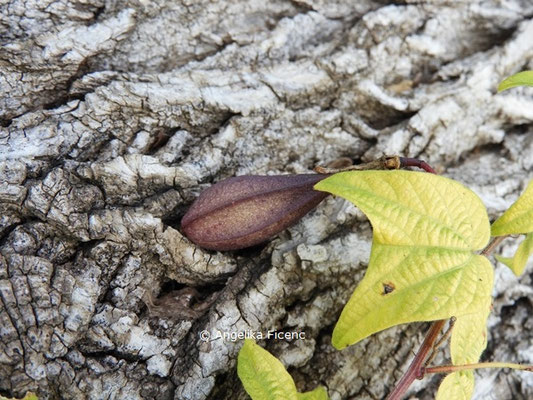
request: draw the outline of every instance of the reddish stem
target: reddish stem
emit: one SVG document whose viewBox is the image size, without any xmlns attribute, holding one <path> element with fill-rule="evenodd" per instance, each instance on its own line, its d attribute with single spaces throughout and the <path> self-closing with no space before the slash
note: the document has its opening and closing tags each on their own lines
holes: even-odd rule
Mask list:
<svg viewBox="0 0 533 400">
<path fill-rule="evenodd" d="M 494 238 L 480 254 L 480 255 L 487 256 L 487 257 L 510 235 L 505 235 L 503 236 L 499 236 Z"/>
<path fill-rule="evenodd" d="M 424 364 L 429 354 L 433 349 L 434 344 L 443 328 L 447 320 L 440 320 L 432 323 L 432 324 L 419 350 L 410 365 L 407 371 L 396 385 L 392 392 L 388 395 L 387 400 L 400 400 L 415 379 L 421 379 L 424 375 Z"/>
<path fill-rule="evenodd" d="M 401 168 L 402 167 L 415 167 L 420 168 L 430 173 L 436 174 L 436 171 L 428 164 L 424 161 L 419 159 L 414 158 L 410 158 L 400 157 Z"/>
</svg>

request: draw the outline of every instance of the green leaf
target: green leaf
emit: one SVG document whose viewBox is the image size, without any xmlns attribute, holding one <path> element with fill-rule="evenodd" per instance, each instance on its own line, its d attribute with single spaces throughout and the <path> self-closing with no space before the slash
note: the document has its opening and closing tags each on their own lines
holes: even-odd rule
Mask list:
<svg viewBox="0 0 533 400">
<path fill-rule="evenodd" d="M 469 400 L 472 396 L 474 388 L 474 376 L 472 371 L 460 371 L 458 372 L 454 372 L 447 375 L 440 385 L 436 396 L 436 400 Z"/>
<path fill-rule="evenodd" d="M 298 400 L 297 391 L 293 379 L 278 359 L 258 345 L 251 339 L 245 339 L 245 342 L 238 355 L 238 365 L 237 369 L 238 375 L 246 391 L 253 400 Z"/>
<path fill-rule="evenodd" d="M 533 232 L 533 179 L 519 198 L 505 213 L 492 224 L 491 231 L 492 236 L 501 236 L 511 234 L 523 234 Z"/>
<path fill-rule="evenodd" d="M 529 258 L 533 253 L 533 233 L 529 233 L 519 246 L 515 254 L 512 258 L 503 257 L 498 255 L 495 256 L 497 260 L 508 266 L 515 274 L 515 275 L 520 276 L 523 272 Z"/>
<path fill-rule="evenodd" d="M 500 83 L 498 87 L 498 92 L 500 92 L 514 87 L 521 86 L 533 86 L 533 71 L 522 71 L 507 78 Z"/>
<path fill-rule="evenodd" d="M 314 391 L 310 391 L 303 393 L 298 393 L 298 400 L 329 400 L 328 395 L 326 389 L 322 386 L 320 386 L 313 390 Z"/>
<path fill-rule="evenodd" d="M 475 313 L 457 317 L 453 329 L 451 337 L 450 350 L 453 365 L 458 365 L 474 363 L 478 362 L 481 355 L 487 344 L 487 320 L 490 310 L 490 305 L 487 308 Z M 446 400 L 451 399 L 469 400 L 472 395 L 474 387 L 474 376 L 472 371 L 460 371 L 449 374 L 442 382 L 439 388 L 436 399 Z"/>
<path fill-rule="evenodd" d="M 327 390 L 323 387 L 317 387 L 315 390 L 303 393 L 298 393 L 292 378 L 285 369 L 282 363 L 270 353 L 259 346 L 252 339 L 245 339 L 244 344 L 239 353 L 237 371 L 240 379 L 246 391 L 253 400 L 328 400 Z"/>
<path fill-rule="evenodd" d="M 398 324 L 417 321 L 437 320 L 474 313 L 490 306 L 493 272 L 490 262 L 485 257 L 472 253 L 486 246 L 490 235 L 489 220 L 481 200 L 471 191 L 457 182 L 433 174 L 404 171 L 351 171 L 333 175 L 315 185 L 315 189 L 329 192 L 351 201 L 367 215 L 373 227 L 373 241 L 369 264 L 365 275 L 342 312 L 333 333 L 332 343 L 338 350 L 355 343 L 374 333 Z"/>
<path fill-rule="evenodd" d="M 24 398 L 20 399 L 20 400 L 34 400 L 38 400 L 37 395 L 31 392 L 27 392 Z M 10 398 L 0 395 L 0 400 L 19 400 L 15 398 Z"/>
<path fill-rule="evenodd" d="M 450 351 L 453 365 L 458 365 L 474 363 L 478 362 L 481 355 L 487 344 L 487 319 L 490 311 L 490 307 L 475 313 L 457 317 L 451 336 Z"/>
</svg>

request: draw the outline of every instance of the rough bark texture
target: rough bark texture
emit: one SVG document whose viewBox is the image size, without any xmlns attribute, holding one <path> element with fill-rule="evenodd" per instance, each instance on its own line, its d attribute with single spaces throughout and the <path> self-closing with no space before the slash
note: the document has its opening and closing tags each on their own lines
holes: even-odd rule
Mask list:
<svg viewBox="0 0 533 400">
<path fill-rule="evenodd" d="M 370 251 L 371 229 L 361 213 L 340 199 L 330 198 L 300 222 L 264 247 L 232 253 L 205 252 L 180 234 L 179 219 L 198 194 L 212 183 L 233 175 L 301 173 L 342 156 L 365 161 L 386 153 L 425 158 L 443 174 L 464 182 L 481 196 L 494 219 L 517 197 L 530 177 L 533 164 L 533 102 L 530 88 L 495 94 L 498 81 L 524 68 L 533 69 L 533 3 L 529 0 L 422 1 L 346 0 L 326 1 L 234 0 L 222 1 L 7 0 L 0 2 L 0 394 L 19 397 L 31 389 L 43 399 L 246 399 L 236 375 L 235 359 L 242 342 L 226 340 L 200 341 L 200 332 L 305 331 L 306 340 L 261 342 L 287 365 L 300 391 L 326 384 L 332 399 L 382 399 L 405 369 L 428 325 L 416 324 L 389 329 L 339 353 L 330 346 L 330 334 L 340 311 L 363 274 Z M 501 265 L 496 266 L 495 307 L 490 318 L 489 345 L 483 358 L 533 363 L 531 264 L 519 280 Z M 532 374 L 490 370 L 477 373 L 476 399 L 533 399 Z M 440 377 L 417 382 L 411 393 L 419 399 L 431 399 Z M 508 255 L 517 244 L 509 239 L 501 250 Z"/>
</svg>

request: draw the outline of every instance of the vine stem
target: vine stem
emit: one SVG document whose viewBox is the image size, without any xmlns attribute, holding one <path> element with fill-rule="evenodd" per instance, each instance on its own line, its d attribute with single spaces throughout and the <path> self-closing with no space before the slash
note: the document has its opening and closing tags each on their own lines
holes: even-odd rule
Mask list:
<svg viewBox="0 0 533 400">
<path fill-rule="evenodd" d="M 446 320 L 440 320 L 432 323 L 423 342 L 405 374 L 395 386 L 391 393 L 387 396 L 386 400 L 400 400 L 415 379 L 422 379 L 426 373 L 434 372 L 433 368 L 440 368 L 438 367 L 424 367 L 429 354 L 435 350 L 435 344 L 439 334 L 445 325 Z M 496 237 L 479 253 L 484 256 L 489 256 L 508 235 L 506 236 L 500 236 Z M 483 363 L 486 364 L 498 364 L 496 363 Z M 499 363 L 509 365 L 509 363 Z M 528 367 L 522 369 L 529 370 Z"/>
<path fill-rule="evenodd" d="M 483 250 L 480 254 L 484 256 L 488 256 L 510 235 L 505 235 L 503 236 L 499 236 L 494 238 Z"/>
<path fill-rule="evenodd" d="M 407 167 L 416 167 L 430 173 L 436 174 L 435 170 L 427 163 L 422 160 L 414 158 L 408 158 L 396 156 L 383 156 L 375 160 L 363 164 L 343 166 L 343 168 L 315 166 L 314 171 L 320 174 L 331 174 L 341 172 L 359 170 L 395 170 Z"/>
<path fill-rule="evenodd" d="M 433 367 L 428 367 L 424 368 L 423 373 L 447 373 L 466 370 L 470 370 L 482 368 L 509 368 L 513 369 L 526 371 L 533 372 L 533 365 L 523 365 L 514 363 L 502 362 L 484 362 L 482 363 L 478 363 L 458 365 L 445 365 Z"/>
<path fill-rule="evenodd" d="M 414 380 L 423 376 L 424 367 L 424 363 L 429 353 L 433 350 L 433 346 L 446 322 L 446 319 L 433 322 L 419 350 L 410 365 L 407 371 L 396 385 L 392 392 L 388 395 L 387 400 L 400 400 L 403 395 L 407 390 Z"/>
</svg>

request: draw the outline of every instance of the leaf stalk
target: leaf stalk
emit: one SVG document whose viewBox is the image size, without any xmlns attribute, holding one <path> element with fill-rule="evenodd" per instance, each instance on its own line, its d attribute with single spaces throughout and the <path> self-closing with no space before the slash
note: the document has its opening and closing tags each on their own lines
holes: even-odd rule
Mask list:
<svg viewBox="0 0 533 400">
<path fill-rule="evenodd" d="M 446 365 L 431 367 L 427 367 L 423 369 L 423 374 L 436 373 L 448 373 L 467 370 L 471 370 L 485 368 L 507 368 L 526 371 L 533 372 L 533 365 L 523 365 L 514 363 L 504 362 L 484 362 L 480 363 L 476 363 L 459 365 Z"/>
<path fill-rule="evenodd" d="M 510 235 L 502 235 L 504 236 L 499 236 L 494 238 L 483 250 L 480 254 L 487 257 L 509 236 Z"/>
</svg>

